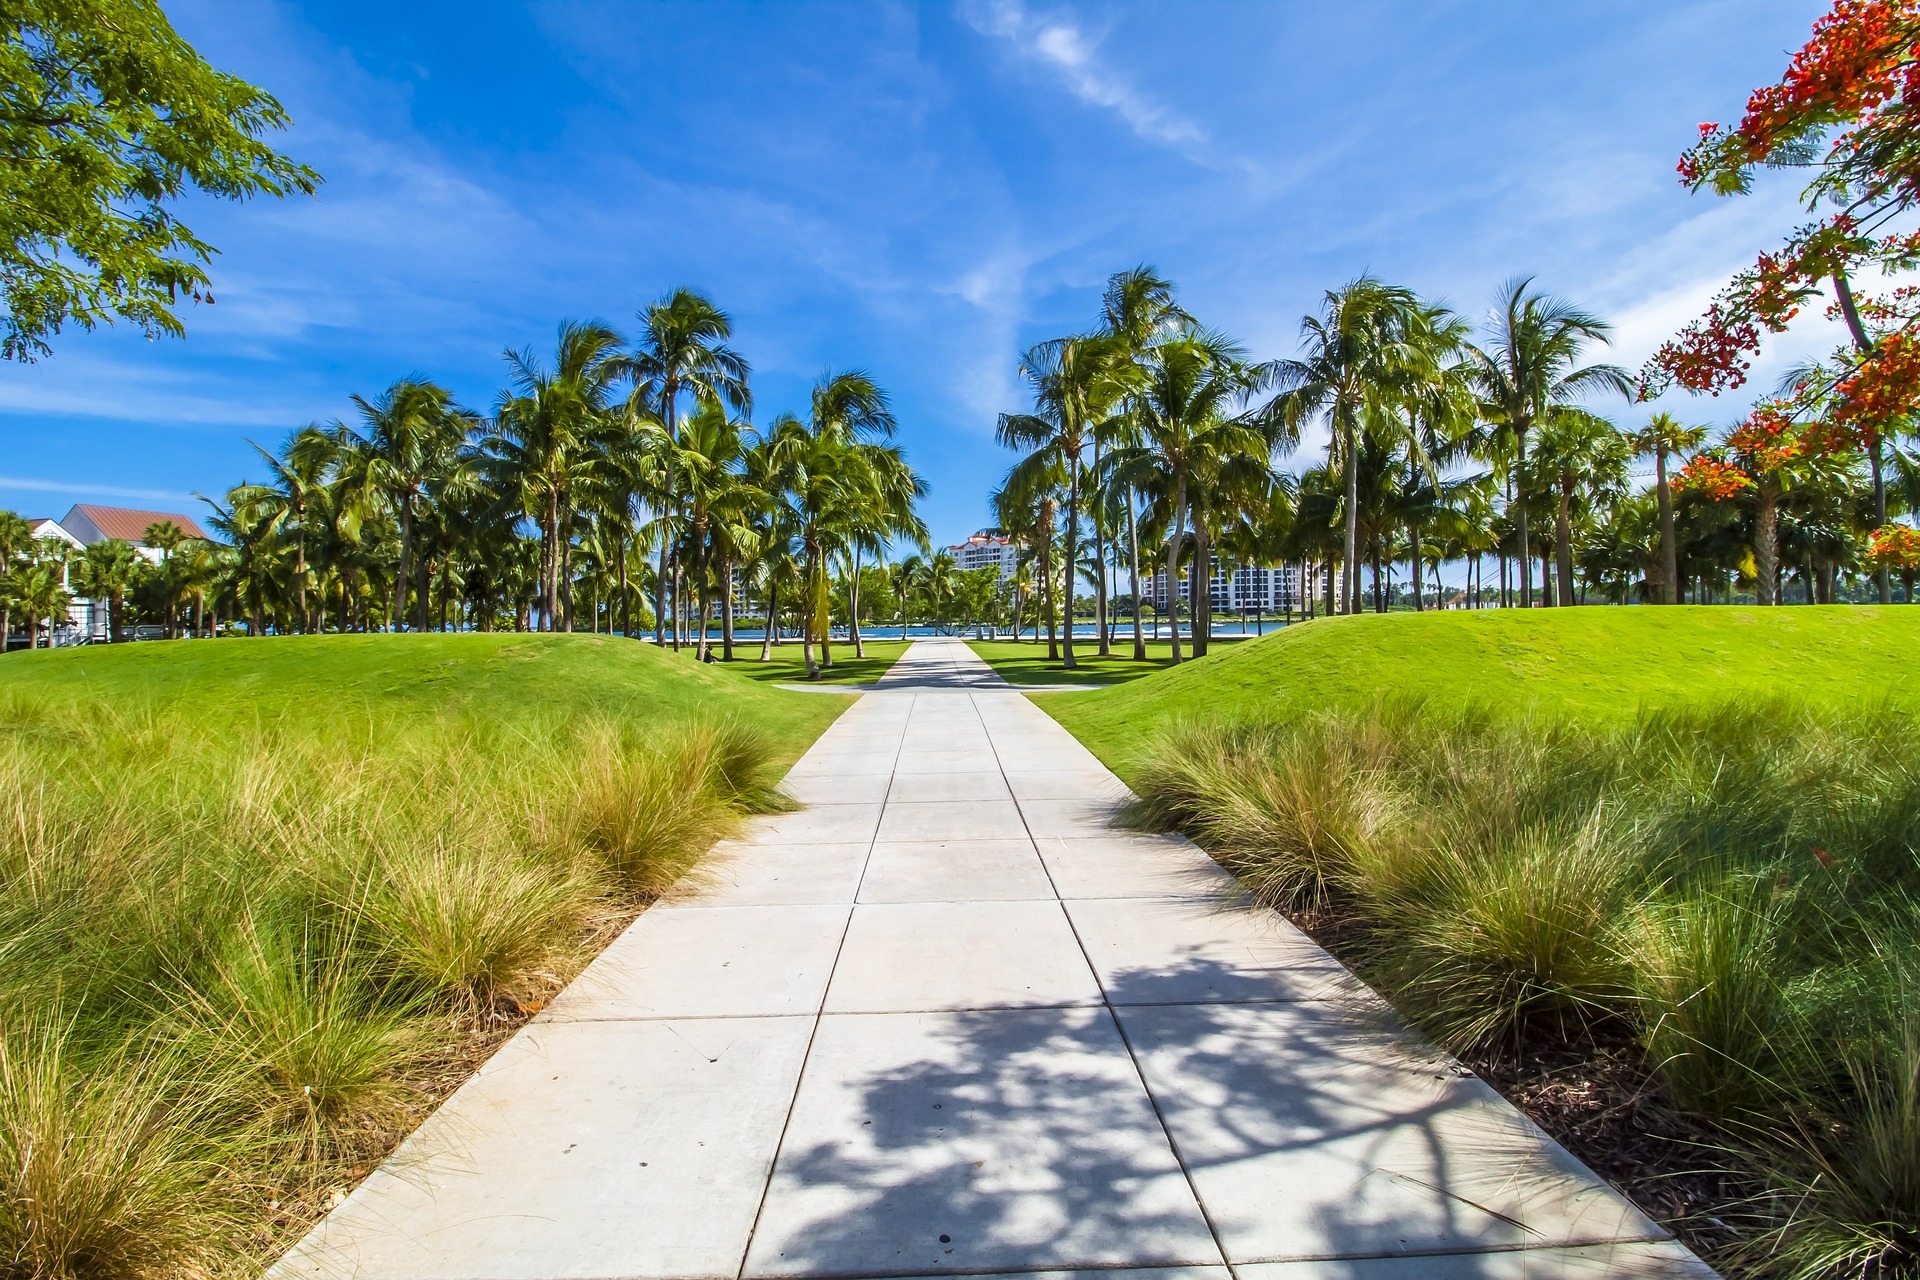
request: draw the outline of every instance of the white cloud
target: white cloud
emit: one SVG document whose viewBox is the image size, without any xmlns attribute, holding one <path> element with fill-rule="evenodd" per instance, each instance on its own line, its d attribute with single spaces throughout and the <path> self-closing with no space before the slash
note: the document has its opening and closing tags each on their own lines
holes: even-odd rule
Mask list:
<svg viewBox="0 0 1920 1280">
<path fill-rule="evenodd" d="M 192 495 L 164 490 L 103 486 L 95 484 L 74 484 L 56 481 L 0 475 L 0 490 L 14 490 L 49 493 L 173 501 L 188 501 Z"/>
<path fill-rule="evenodd" d="M 1039 17 L 1030 13 L 1019 0 L 977 0 L 962 9 L 968 22 L 981 33 L 1008 41 L 1025 57 L 1038 62 L 1055 72 L 1063 84 L 1078 100 L 1116 113 L 1138 137 L 1184 149 L 1205 144 L 1209 138 L 1198 125 L 1148 98 L 1098 62 L 1094 45 L 1075 22 L 1063 17 Z"/>
</svg>

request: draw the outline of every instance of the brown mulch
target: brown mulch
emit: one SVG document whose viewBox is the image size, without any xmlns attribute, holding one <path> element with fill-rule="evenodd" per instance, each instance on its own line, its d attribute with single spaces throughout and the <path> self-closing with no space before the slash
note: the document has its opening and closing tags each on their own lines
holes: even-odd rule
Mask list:
<svg viewBox="0 0 1920 1280">
<path fill-rule="evenodd" d="M 1765 1180 L 1727 1149 L 1726 1139 L 1674 1107 L 1638 1043 L 1618 1027 L 1589 1028 L 1567 1036 L 1539 1028 L 1518 1041 L 1460 1054 L 1460 1060 L 1580 1160 L 1710 1263 L 1723 1259 L 1745 1234 L 1738 1224 L 1765 1188 Z M 1357 957 L 1361 928 L 1336 910 L 1289 910 L 1283 913 L 1330 953 L 1350 964 Z"/>
</svg>

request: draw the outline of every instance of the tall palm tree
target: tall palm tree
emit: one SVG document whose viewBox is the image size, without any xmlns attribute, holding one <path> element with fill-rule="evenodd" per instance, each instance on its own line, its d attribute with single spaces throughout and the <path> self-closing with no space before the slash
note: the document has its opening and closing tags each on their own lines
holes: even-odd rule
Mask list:
<svg viewBox="0 0 1920 1280">
<path fill-rule="evenodd" d="M 1634 388 L 1630 374 L 1616 365 L 1600 363 L 1577 368 L 1582 351 L 1589 342 L 1605 343 L 1611 330 L 1605 322 L 1565 301 L 1531 291 L 1531 277 L 1511 280 L 1502 289 L 1488 343 L 1471 351 L 1485 415 L 1507 427 L 1513 446 L 1512 480 L 1518 489 L 1514 505 L 1520 586 L 1519 605 L 1524 608 L 1531 604 L 1531 570 L 1527 529 L 1526 452 L 1528 432 L 1546 419 L 1552 409 L 1597 391 L 1612 390 L 1630 398 Z"/>
<path fill-rule="evenodd" d="M 624 361 L 624 369 L 635 385 L 635 396 L 657 414 L 670 442 L 678 442 L 681 397 L 689 392 L 698 399 L 723 403 L 745 415 L 752 408 L 749 361 L 726 344 L 732 335 L 731 318 L 702 293 L 681 286 L 640 312 L 641 329 L 632 354 Z M 664 644 L 669 584 L 668 559 L 674 539 L 664 535 L 660 538 L 655 627 L 655 644 Z M 660 513 L 663 520 L 676 510 L 681 498 L 677 476 L 670 469 L 664 477 L 667 510 Z M 673 644 L 678 648 L 679 632 L 676 617 Z"/>
<path fill-rule="evenodd" d="M 1113 415 L 1095 431 L 1096 447 L 1139 442 L 1132 430 L 1140 391 L 1145 385 L 1148 354 L 1157 343 L 1195 321 L 1174 300 L 1173 286 L 1152 267 L 1143 265 L 1110 276 L 1102 300 L 1102 317 L 1106 333 L 1118 340 L 1114 360 L 1132 367 L 1124 372 L 1123 412 Z M 1114 496 L 1124 502 L 1127 530 L 1134 661 L 1147 660 L 1141 621 L 1142 600 L 1136 486 L 1127 478 L 1110 469 L 1106 472 L 1118 482 Z"/>
<path fill-rule="evenodd" d="M 1041 467 L 1059 466 L 1065 473 L 1064 558 L 1068 568 L 1065 585 L 1064 667 L 1077 668 L 1073 645 L 1074 608 L 1083 457 L 1094 425 L 1120 397 L 1130 365 L 1117 358 L 1126 351 L 1121 341 L 1109 336 L 1080 336 L 1050 340 L 1031 347 L 1022 359 L 1021 372 L 1033 386 L 1035 413 L 1000 415 L 995 436 L 1003 446 L 1031 449 L 1026 465 Z"/>
<path fill-rule="evenodd" d="M 1216 331 L 1193 327 L 1154 346 L 1133 418 L 1141 442 L 1116 450 L 1116 465 L 1138 477 L 1150 464 L 1163 476 L 1167 489 L 1166 579 L 1172 627 L 1172 662 L 1182 661 L 1178 616 L 1173 599 L 1193 499 L 1205 491 L 1207 481 L 1229 460 L 1255 460 L 1262 469 L 1288 428 L 1281 417 L 1245 421 L 1235 415 L 1236 408 L 1263 385 L 1264 370 L 1245 365 L 1243 349 Z M 1210 574 L 1204 528 L 1198 525 L 1193 575 L 1198 603 Z"/>
<path fill-rule="evenodd" d="M 277 532 L 291 529 L 295 547 L 294 582 L 294 607 L 301 631 L 314 629 L 306 598 L 310 578 L 307 560 L 309 510 L 325 502 L 327 490 L 339 463 L 339 435 L 314 424 L 293 432 L 277 455 L 248 441 L 266 463 L 273 478 L 278 510 L 272 516 Z"/>
<path fill-rule="evenodd" d="M 1343 598 L 1348 612 L 1360 610 L 1360 587 L 1358 437 L 1362 417 L 1369 402 L 1391 394 L 1407 368 L 1417 363 L 1418 353 L 1408 346 L 1408 334 L 1422 308 L 1412 291 L 1363 275 L 1325 296 L 1320 314 L 1302 319 L 1303 356 L 1274 362 L 1264 368 L 1279 392 L 1263 409 L 1261 414 L 1297 441 L 1301 428 L 1313 418 L 1324 417 L 1330 432 L 1329 453 L 1342 469 L 1345 497 Z"/>
<path fill-rule="evenodd" d="M 389 628 L 397 630 L 402 624 L 411 571 L 416 517 L 427 488 L 452 473 L 472 419 L 454 406 L 450 393 L 433 382 L 409 379 L 396 382 L 374 400 L 353 396 L 361 421 L 359 428 L 341 426 L 338 432 L 348 458 L 347 464 L 364 496 L 378 496 L 390 507 L 399 528 L 399 544 Z M 420 617 L 424 626 L 424 598 Z"/>
<path fill-rule="evenodd" d="M 511 380 L 497 401 L 491 426 L 480 443 L 480 467 L 502 495 L 511 495 L 511 506 L 535 520 L 542 533 L 543 607 L 548 630 L 572 630 L 571 603 L 562 594 L 571 577 L 570 551 L 576 499 L 607 466 L 606 438 L 613 432 L 611 400 L 614 386 L 624 370 L 620 336 L 604 324 L 569 322 L 560 326 L 555 363 L 549 371 L 529 350 L 505 352 Z"/>
<path fill-rule="evenodd" d="M 1706 437 L 1706 428 L 1683 426 L 1671 413 L 1661 412 L 1653 415 L 1631 438 L 1637 455 L 1653 454 L 1656 464 L 1656 493 L 1659 513 L 1660 563 L 1661 569 L 1660 604 L 1678 603 L 1679 580 L 1673 502 L 1668 473 L 1669 458 L 1700 448 Z"/>
<path fill-rule="evenodd" d="M 9 583 L 9 576 L 32 549 L 35 541 L 31 524 L 14 511 L 0 511 L 0 654 L 4 653 L 7 638 L 10 631 L 13 596 Z"/>
<path fill-rule="evenodd" d="M 130 544 L 120 539 L 109 538 L 85 547 L 76 570 L 76 581 L 81 590 L 96 599 L 105 598 L 108 603 L 108 638 L 110 643 L 122 639 L 124 601 L 127 593 L 134 588 L 143 562 Z"/>
<path fill-rule="evenodd" d="M 1572 523 L 1575 498 L 1583 492 L 1593 498 L 1606 498 L 1624 490 L 1632 447 L 1611 421 L 1576 406 L 1554 406 L 1541 428 L 1536 455 L 1539 477 L 1550 489 L 1555 501 L 1554 544 L 1557 605 L 1574 605 Z"/>
</svg>

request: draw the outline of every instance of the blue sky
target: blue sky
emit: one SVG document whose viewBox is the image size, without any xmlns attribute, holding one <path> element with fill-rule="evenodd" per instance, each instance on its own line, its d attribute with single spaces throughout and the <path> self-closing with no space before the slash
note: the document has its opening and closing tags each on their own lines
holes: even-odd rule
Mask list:
<svg viewBox="0 0 1920 1280">
<path fill-rule="evenodd" d="M 1026 343 L 1090 326 L 1105 276 L 1142 261 L 1174 278 L 1187 308 L 1266 358 L 1293 352 L 1300 318 L 1328 288 L 1368 270 L 1479 316 L 1503 278 L 1524 272 L 1614 321 L 1617 360 L 1634 367 L 1725 279 L 1797 220 L 1793 188 L 1774 179 L 1743 200 L 1687 194 L 1672 170 L 1697 121 L 1735 119 L 1749 89 L 1776 77 L 1824 4 L 1803 0 L 1561 3 L 927 3 L 347 3 L 173 0 L 168 13 L 207 58 L 276 92 L 297 122 L 278 142 L 328 179 L 316 198 L 238 206 L 196 202 L 188 222 L 223 251 L 212 267 L 217 304 L 189 311 L 187 340 L 151 343 L 127 331 L 69 332 L 41 364 L 0 366 L 0 507 L 56 515 L 78 500 L 167 507 L 263 474 L 247 444 L 347 413 L 348 399 L 412 373 L 434 377 L 483 410 L 501 385 L 503 347 L 548 348 L 563 317 L 630 325 L 638 307 L 679 283 L 703 288 L 735 316 L 737 344 L 754 363 L 758 418 L 796 407 L 823 369 L 866 368 L 893 394 L 910 460 L 933 485 L 926 513 L 937 540 L 954 541 L 986 521 L 985 496 L 1011 460 L 991 439 L 996 412 L 1024 407 L 1014 374 Z M 1741 405 L 1726 399 L 1676 405 L 1699 422 L 1725 422 Z M 1829 342 L 1815 330 L 1783 343 L 1766 368 Z"/>
</svg>

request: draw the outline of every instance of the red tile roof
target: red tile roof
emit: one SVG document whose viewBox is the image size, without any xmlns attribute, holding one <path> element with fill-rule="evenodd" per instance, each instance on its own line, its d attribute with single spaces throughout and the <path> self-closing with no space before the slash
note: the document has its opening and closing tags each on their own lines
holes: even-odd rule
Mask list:
<svg viewBox="0 0 1920 1280">
<path fill-rule="evenodd" d="M 171 522 L 190 537 L 204 539 L 209 537 L 191 517 L 177 513 L 125 509 L 87 504 L 76 504 L 73 510 L 86 518 L 106 537 L 120 539 L 137 545 L 143 542 L 147 528 L 156 523 Z"/>
</svg>

